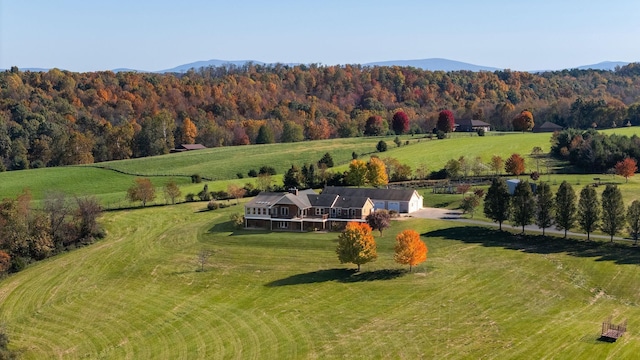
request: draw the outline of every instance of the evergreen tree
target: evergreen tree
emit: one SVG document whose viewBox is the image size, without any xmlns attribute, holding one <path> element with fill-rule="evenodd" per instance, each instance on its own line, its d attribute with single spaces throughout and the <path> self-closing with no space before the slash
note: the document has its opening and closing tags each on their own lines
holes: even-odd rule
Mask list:
<svg viewBox="0 0 640 360">
<path fill-rule="evenodd" d="M 564 237 L 567 238 L 567 231 L 571 229 L 574 226 L 576 218 L 576 196 L 574 191 L 570 184 L 566 181 L 563 181 L 556 193 L 555 201 L 556 221 L 556 227 L 560 230 L 565 230 Z"/>
<path fill-rule="evenodd" d="M 533 222 L 536 209 L 533 195 L 530 184 L 526 181 L 520 181 L 515 188 L 514 194 L 511 200 L 511 219 L 514 225 L 522 226 L 522 233 L 525 233 L 525 226 L 530 224 Z"/>
<path fill-rule="evenodd" d="M 541 182 L 537 187 L 535 196 L 536 200 L 536 208 L 535 221 L 536 225 L 542 228 L 543 234 L 545 236 L 545 229 L 553 224 L 554 219 L 553 196 L 549 184 L 545 182 Z"/>
<path fill-rule="evenodd" d="M 283 185 L 285 189 L 295 188 L 299 188 L 301 185 L 301 173 L 300 169 L 296 166 L 292 165 L 290 169 L 284 174 L 283 179 Z"/>
<path fill-rule="evenodd" d="M 625 217 L 625 210 L 621 192 L 617 186 L 608 184 L 602 194 L 602 230 L 611 236 L 610 242 L 613 242 L 613 237 L 624 228 L 626 220 Z"/>
<path fill-rule="evenodd" d="M 638 241 L 638 238 L 640 234 L 640 200 L 634 200 L 627 210 L 627 218 L 628 228 L 630 236 L 634 239 L 634 245 L 636 245 Z"/>
<path fill-rule="evenodd" d="M 274 135 L 271 127 L 266 125 L 264 125 L 260 126 L 257 137 L 256 138 L 256 144 L 270 144 L 275 142 L 274 137 Z"/>
<path fill-rule="evenodd" d="M 589 240 L 590 238 L 590 233 L 597 229 L 600 216 L 600 203 L 598 199 L 597 194 L 594 188 L 590 186 L 586 186 L 581 191 L 578 203 L 578 214 L 577 212 L 578 223 L 582 229 L 586 232 Z"/>
<path fill-rule="evenodd" d="M 484 204 L 484 213 L 486 216 L 499 224 L 500 231 L 502 228 L 502 223 L 509 218 L 510 210 L 510 197 L 505 179 L 499 178 L 495 178 L 487 192 Z"/>
<path fill-rule="evenodd" d="M 330 153 L 328 152 L 323 155 L 323 157 L 318 161 L 318 165 L 324 164 L 325 166 L 326 164 L 326 168 L 330 168 L 334 166 L 334 161 Z"/>
</svg>

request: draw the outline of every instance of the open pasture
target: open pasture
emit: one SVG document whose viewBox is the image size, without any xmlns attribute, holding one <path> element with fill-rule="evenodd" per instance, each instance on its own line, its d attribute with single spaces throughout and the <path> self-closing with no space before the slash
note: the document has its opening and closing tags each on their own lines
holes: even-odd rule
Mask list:
<svg viewBox="0 0 640 360">
<path fill-rule="evenodd" d="M 93 245 L 46 260 L 0 282 L 0 318 L 6 323 L 12 346 L 21 352 L 24 359 L 63 358 L 143 359 L 302 358 L 460 358 L 523 359 L 552 357 L 569 358 L 631 358 L 639 352 L 640 286 L 639 255 L 635 248 L 536 238 L 519 240 L 508 234 L 477 226 L 467 227 L 441 221 L 419 220 L 395 221 L 382 237 L 377 236 L 379 260 L 363 265 L 361 273 L 353 273 L 354 265 L 340 265 L 334 252 L 337 233 L 272 233 L 232 230 L 227 220 L 230 213 L 240 211 L 239 205 L 212 212 L 200 212 L 204 204 L 192 204 L 107 213 L 102 220 L 108 232 L 107 238 Z M 408 227 L 420 232 L 429 248 L 428 260 L 410 273 L 392 261 L 395 234 Z M 614 344 L 599 342 L 601 321 L 612 314 L 615 321 L 629 320 L 629 331 Z M 197 255 L 204 248 L 212 253 L 205 272 L 198 272 Z"/>
</svg>

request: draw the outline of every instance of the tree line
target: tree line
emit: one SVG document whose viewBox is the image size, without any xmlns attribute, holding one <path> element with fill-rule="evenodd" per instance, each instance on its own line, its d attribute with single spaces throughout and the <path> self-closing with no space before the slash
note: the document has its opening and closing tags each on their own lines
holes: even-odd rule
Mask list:
<svg viewBox="0 0 640 360">
<path fill-rule="evenodd" d="M 41 208 L 37 209 L 33 207 L 31 193 L 26 189 L 14 199 L 9 198 L 3 199 L 0 203 L 0 275 L 10 272 L 16 272 L 22 270 L 25 266 L 34 261 L 40 260 L 75 247 L 90 244 L 96 239 L 104 236 L 104 232 L 97 221 L 101 211 L 101 207 L 95 198 L 85 197 L 71 199 L 61 193 L 50 193 L 46 195 Z"/>
<path fill-rule="evenodd" d="M 297 141 L 394 133 L 427 133 L 436 128 L 440 119 L 445 129 L 447 117 L 440 117 L 442 109 L 447 109 L 458 118 L 485 120 L 498 130 L 510 130 L 527 124 L 523 111 L 533 113 L 539 123 L 550 121 L 566 127 L 586 128 L 594 126 L 601 128 L 640 123 L 640 65 L 633 63 L 614 71 L 568 70 L 535 74 L 506 70 L 491 72 L 432 72 L 409 67 L 382 67 L 301 65 L 297 66 L 248 64 L 241 67 L 202 68 L 181 74 L 159 74 L 128 72 L 103 72 L 77 73 L 53 69 L 46 72 L 21 71 L 15 67 L 0 73 L 0 169 L 12 170 L 116 160 L 168 153 L 176 144 L 200 143 L 208 147 Z"/>
<path fill-rule="evenodd" d="M 535 193 L 528 181 L 520 181 L 511 196 L 505 180 L 501 178 L 495 178 L 487 192 L 484 204 L 484 215 L 498 223 L 501 230 L 503 222 L 510 220 L 514 226 L 522 226 L 523 234 L 527 225 L 534 224 L 541 228 L 544 234 L 546 229 L 554 225 L 560 230 L 564 230 L 564 237 L 568 237 L 566 233 L 577 226 L 590 238 L 590 234 L 599 229 L 610 236 L 611 243 L 616 235 L 627 229 L 630 236 L 637 242 L 640 231 L 640 200 L 635 200 L 625 209 L 621 191 L 616 185 L 608 184 L 599 198 L 593 185 L 587 185 L 580 191 L 579 198 L 568 181 L 563 181 L 554 196 L 547 182 L 542 182 L 537 185 Z"/>
</svg>

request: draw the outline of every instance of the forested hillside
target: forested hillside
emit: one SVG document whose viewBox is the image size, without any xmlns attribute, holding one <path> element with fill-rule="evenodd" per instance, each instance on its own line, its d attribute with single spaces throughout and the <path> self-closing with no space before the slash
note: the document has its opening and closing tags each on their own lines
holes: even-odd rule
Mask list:
<svg viewBox="0 0 640 360">
<path fill-rule="evenodd" d="M 0 170 L 10 170 L 96 162 L 164 154 L 179 143 L 201 143 L 208 147 L 360 136 L 364 133 L 366 120 L 375 114 L 386 120 L 385 125 L 390 130 L 393 116 L 399 109 L 408 115 L 410 133 L 427 133 L 434 129 L 440 110 L 450 109 L 457 119 L 481 119 L 492 124 L 497 130 L 512 130 L 512 120 L 525 108 L 532 112 L 536 123 L 551 121 L 567 127 L 584 128 L 604 128 L 640 123 L 640 64 L 634 63 L 613 71 L 575 70 L 537 74 L 511 71 L 481 72 L 431 72 L 409 67 L 364 67 L 356 65 L 333 66 L 303 65 L 293 67 L 282 65 L 204 68 L 182 74 L 163 74 L 120 72 L 75 73 L 54 69 L 47 72 L 23 72 L 16 68 L 0 73 Z"/>
</svg>

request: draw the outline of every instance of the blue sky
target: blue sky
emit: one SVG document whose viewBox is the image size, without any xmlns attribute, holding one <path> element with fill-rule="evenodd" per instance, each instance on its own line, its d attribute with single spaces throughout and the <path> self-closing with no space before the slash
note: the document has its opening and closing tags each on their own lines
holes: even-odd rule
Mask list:
<svg viewBox="0 0 640 360">
<path fill-rule="evenodd" d="M 454 0 L 394 0 L 258 1 L 250 0 L 112 1 L 72 0 L 0 0 L 0 68 L 19 67 L 59 68 L 74 71 L 89 71 L 125 68 L 156 71 L 195 61 L 214 59 L 233 60 L 255 60 L 269 62 L 317 63 L 326 65 L 394 60 L 444 58 L 481 65 L 518 70 L 562 69 L 606 61 L 640 61 L 640 0 L 595 1 Z"/>
</svg>

